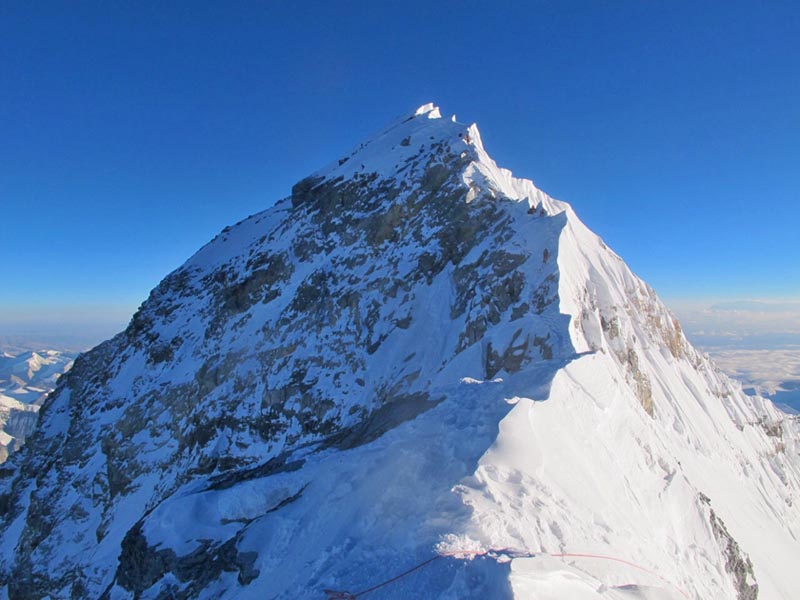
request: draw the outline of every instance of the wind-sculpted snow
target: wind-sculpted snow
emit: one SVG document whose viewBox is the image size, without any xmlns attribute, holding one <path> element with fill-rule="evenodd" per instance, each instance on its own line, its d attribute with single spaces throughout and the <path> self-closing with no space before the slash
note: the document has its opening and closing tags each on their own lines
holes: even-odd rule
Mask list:
<svg viewBox="0 0 800 600">
<path fill-rule="evenodd" d="M 580 589 L 585 597 L 710 598 L 790 597 L 790 565 L 799 558 L 797 424 L 759 400 L 752 401 L 687 343 L 677 323 L 656 297 L 566 206 L 498 167 L 486 154 L 477 128 L 445 119 L 429 104 L 298 184 L 276 206 L 226 229 L 156 288 L 122 333 L 79 358 L 43 407 L 38 433 L 4 467 L 0 490 L 3 519 L 0 588 L 8 597 L 213 598 L 323 598 L 323 589 L 364 590 L 446 550 L 448 556 L 381 589 L 383 598 L 550 597 Z M 461 560 L 457 551 L 502 548 L 621 556 L 659 575 L 648 576 L 588 559 L 518 558 L 501 563 L 488 556 Z"/>
</svg>

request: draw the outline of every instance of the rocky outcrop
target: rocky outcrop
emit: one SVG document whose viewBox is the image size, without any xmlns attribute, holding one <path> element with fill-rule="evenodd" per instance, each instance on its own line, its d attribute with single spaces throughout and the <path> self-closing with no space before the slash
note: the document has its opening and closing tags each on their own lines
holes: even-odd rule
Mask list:
<svg viewBox="0 0 800 600">
<path fill-rule="evenodd" d="M 196 597 L 210 583 L 216 579 L 224 572 L 236 573 L 239 584 L 245 586 L 251 583 L 260 573 L 253 565 L 257 554 L 253 552 L 242 552 L 237 549 L 238 536 L 219 544 L 204 541 L 194 550 L 180 557 L 171 549 L 157 549 L 150 546 L 142 532 L 141 521 L 127 532 L 122 542 L 118 568 L 115 577 L 115 583 L 138 597 L 146 590 L 169 575 L 170 582 L 162 587 L 161 597 L 185 599 Z M 101 598 L 110 598 L 107 593 Z"/>
<path fill-rule="evenodd" d="M 756 581 L 752 563 L 748 556 L 742 551 L 738 543 L 731 535 L 723 522 L 711 507 L 711 500 L 701 493 L 700 500 L 707 507 L 709 523 L 714 536 L 719 544 L 724 560 L 724 568 L 732 577 L 734 582 L 738 600 L 757 600 L 759 587 Z"/>
</svg>

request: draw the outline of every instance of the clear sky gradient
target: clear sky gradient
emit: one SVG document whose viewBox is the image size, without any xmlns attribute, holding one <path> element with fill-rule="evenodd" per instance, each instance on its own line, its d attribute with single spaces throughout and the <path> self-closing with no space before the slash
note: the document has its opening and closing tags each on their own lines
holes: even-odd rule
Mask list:
<svg viewBox="0 0 800 600">
<path fill-rule="evenodd" d="M 400 114 L 431 100 L 462 121 L 479 123 L 488 152 L 501 164 L 558 198 L 571 202 L 581 218 L 667 299 L 800 297 L 800 202 L 800 8 L 796 2 L 586 2 L 264 2 L 260 3 L 142 2 L 6 2 L 0 5 L 0 193 L 3 281 L 0 291 L 0 331 L 72 318 L 122 324 L 158 281 L 222 229 L 288 194 L 293 183 L 338 156 Z"/>
</svg>

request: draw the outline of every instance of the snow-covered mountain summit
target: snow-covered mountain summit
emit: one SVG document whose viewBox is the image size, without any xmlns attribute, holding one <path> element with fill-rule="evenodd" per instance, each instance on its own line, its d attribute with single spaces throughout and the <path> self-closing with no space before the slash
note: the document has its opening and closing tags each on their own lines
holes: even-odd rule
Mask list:
<svg viewBox="0 0 800 600">
<path fill-rule="evenodd" d="M 791 598 L 797 590 L 791 567 L 800 559 L 800 456 L 798 422 L 747 396 L 687 342 L 674 318 L 648 287 L 576 217 L 571 208 L 497 166 L 485 152 L 477 129 L 446 118 L 428 104 L 293 187 L 291 196 L 224 231 L 158 285 L 122 333 L 80 357 L 42 409 L 40 429 L 3 469 L 0 589 L 11 598 L 322 598 L 328 597 L 534 598 Z"/>
</svg>

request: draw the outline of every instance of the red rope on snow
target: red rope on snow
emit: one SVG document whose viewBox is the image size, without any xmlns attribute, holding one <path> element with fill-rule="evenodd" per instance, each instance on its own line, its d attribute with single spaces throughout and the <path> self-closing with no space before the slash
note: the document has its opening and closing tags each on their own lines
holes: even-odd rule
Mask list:
<svg viewBox="0 0 800 600">
<path fill-rule="evenodd" d="M 546 554 L 549 556 L 557 558 L 590 558 L 606 560 L 618 562 L 642 571 L 656 577 L 669 586 L 673 588 L 687 598 L 691 597 L 684 591 L 659 574 L 641 566 L 621 558 L 604 555 L 599 555 L 583 553 L 561 553 L 559 554 Z"/>
<path fill-rule="evenodd" d="M 685 597 L 690 598 L 688 594 L 657 573 L 627 560 L 611 556 L 582 553 L 564 553 L 552 554 L 541 552 L 537 553 L 517 550 L 508 548 L 496 549 L 491 548 L 487 550 L 459 550 L 443 552 L 438 554 L 389 579 L 356 593 L 326 589 L 322 590 L 327 596 L 327 600 L 356 600 L 360 597 L 370 593 L 397 581 L 441 558 L 448 557 L 458 558 L 468 556 L 472 557 L 487 556 L 508 556 L 512 558 L 534 558 L 538 556 L 548 556 L 556 558 L 589 558 L 613 561 L 632 567 L 656 577 L 668 586 L 673 588 Z"/>
</svg>

